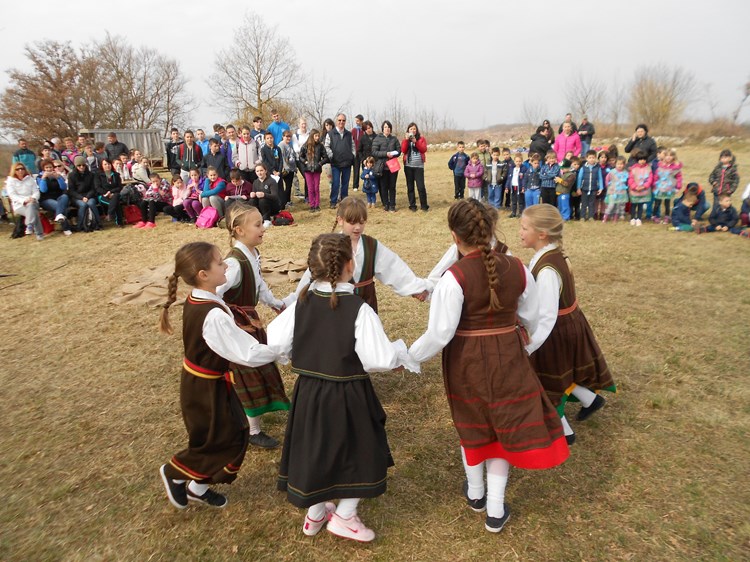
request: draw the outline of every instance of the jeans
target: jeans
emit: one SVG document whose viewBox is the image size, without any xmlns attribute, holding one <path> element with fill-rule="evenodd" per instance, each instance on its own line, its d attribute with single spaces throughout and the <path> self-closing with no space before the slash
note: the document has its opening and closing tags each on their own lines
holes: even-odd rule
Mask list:
<svg viewBox="0 0 750 562">
<path fill-rule="evenodd" d="M 40 201 L 40 206 L 44 209 L 54 214 L 54 217 L 61 214 L 66 216 L 62 224 L 63 230 L 71 230 L 70 225 L 67 219 L 67 211 L 69 204 L 69 198 L 67 194 L 63 194 L 57 199 L 45 199 Z"/>
<path fill-rule="evenodd" d="M 430 209 L 427 203 L 427 198 L 424 179 L 424 167 L 419 167 L 405 166 L 404 169 L 407 187 L 407 196 L 409 204 L 409 208 L 412 210 L 416 210 L 416 202 L 414 190 L 416 184 L 421 209 L 424 210 Z"/>
<path fill-rule="evenodd" d="M 571 216 L 570 199 L 570 194 L 563 194 L 557 195 L 557 207 L 561 214 L 562 218 L 566 221 L 570 220 Z"/>
<path fill-rule="evenodd" d="M 581 200 L 581 206 L 580 213 L 581 217 L 585 220 L 593 219 L 595 215 L 596 199 L 596 191 L 582 191 Z"/>
<path fill-rule="evenodd" d="M 695 210 L 695 219 L 700 221 L 702 217 L 708 210 L 708 205 L 706 199 L 705 193 L 701 193 L 698 197 L 697 203 L 694 208 Z"/>
<path fill-rule="evenodd" d="M 492 207 L 496 208 L 500 208 L 502 202 L 503 186 L 490 184 L 488 187 L 488 202 Z"/>
<path fill-rule="evenodd" d="M 585 160 L 586 153 L 590 150 L 591 146 L 589 141 L 585 141 L 581 139 L 581 152 L 580 154 L 581 158 Z"/>
<path fill-rule="evenodd" d="M 96 225 L 100 225 L 100 217 L 96 199 L 90 197 L 86 203 L 82 200 L 75 200 L 75 203 L 78 209 L 77 218 L 77 223 L 80 227 L 83 223 L 86 210 L 87 207 L 91 209 L 94 217 L 94 221 Z"/>
<path fill-rule="evenodd" d="M 645 210 L 646 218 L 649 219 L 651 218 L 653 210 L 654 198 L 653 190 L 651 193 L 651 200 L 644 204 L 645 206 Z"/>
<path fill-rule="evenodd" d="M 540 189 L 527 189 L 525 192 L 525 207 L 528 207 L 539 204 L 540 200 Z"/>
<path fill-rule="evenodd" d="M 348 186 L 352 168 L 350 166 L 339 168 L 340 167 L 331 166 L 332 180 L 330 203 L 334 206 L 338 201 L 343 199 L 348 196 Z"/>
</svg>

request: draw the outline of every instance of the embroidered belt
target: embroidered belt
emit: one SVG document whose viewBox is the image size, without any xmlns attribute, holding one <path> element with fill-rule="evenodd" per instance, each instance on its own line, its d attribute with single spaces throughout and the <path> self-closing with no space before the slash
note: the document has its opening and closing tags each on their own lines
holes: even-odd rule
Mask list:
<svg viewBox="0 0 750 562">
<path fill-rule="evenodd" d="M 209 380 L 215 380 L 225 378 L 225 373 L 212 370 L 199 366 L 193 363 L 186 358 L 183 359 L 183 368 L 192 375 Z"/>
<path fill-rule="evenodd" d="M 562 309 L 561 308 L 558 312 L 558 316 L 562 316 L 567 315 L 571 313 L 578 307 L 577 300 L 569 307 Z"/>
</svg>

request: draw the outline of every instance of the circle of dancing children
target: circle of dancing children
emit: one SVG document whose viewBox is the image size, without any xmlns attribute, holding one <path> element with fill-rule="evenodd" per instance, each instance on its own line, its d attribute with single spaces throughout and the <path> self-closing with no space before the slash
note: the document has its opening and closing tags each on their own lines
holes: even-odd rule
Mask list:
<svg viewBox="0 0 750 562">
<path fill-rule="evenodd" d="M 570 398 L 580 401 L 582 405 L 576 419 L 583 422 L 605 404 L 605 399 L 597 394 L 601 390 L 616 391 L 615 386 L 605 359 L 589 325 L 577 302 L 573 275 L 562 249 L 563 220 L 558 210 L 552 206 L 543 204 L 527 208 L 521 217 L 520 234 L 522 246 L 537 250 L 529 265 L 536 282 L 539 304 L 539 324 L 531 333 L 530 341 L 526 348 L 541 383 L 559 413 L 569 445 L 575 441 L 575 435 L 564 415 L 565 404 Z"/>
<path fill-rule="evenodd" d="M 228 266 L 225 284 L 218 288 L 217 293 L 227 303 L 234 314 L 238 325 L 250 333 L 262 344 L 266 344 L 266 333 L 256 309 L 259 302 L 266 304 L 278 312 L 286 307 L 285 302 L 275 298 L 261 274 L 260 257 L 257 247 L 262 243 L 265 230 L 261 213 L 258 209 L 244 202 L 235 202 L 227 209 L 226 226 L 229 232 L 231 249 L 225 259 Z M 241 365 L 230 365 L 233 383 L 249 423 L 250 445 L 271 450 L 279 446 L 279 442 L 261 430 L 260 417 L 269 412 L 289 409 L 289 403 L 279 371 L 274 361 L 257 367 L 245 367 Z"/>
<path fill-rule="evenodd" d="M 168 298 L 161 313 L 160 329 L 167 334 L 172 334 L 168 309 L 176 300 L 178 282 L 180 278 L 193 288 L 184 305 L 183 316 L 183 333 L 184 357 L 180 383 L 180 405 L 188 436 L 187 447 L 174 455 L 169 462 L 159 468 L 170 504 L 179 509 L 187 508 L 189 501 L 220 508 L 227 504 L 226 497 L 209 488 L 210 484 L 231 483 L 236 477 L 244 458 L 248 443 L 248 425 L 240 402 L 227 378 L 230 362 L 256 368 L 274 361 L 276 354 L 237 326 L 229 309 L 216 294 L 217 288 L 226 283 L 226 265 L 217 246 L 204 242 L 193 242 L 183 246 L 176 252 L 174 273 L 169 277 Z"/>
<path fill-rule="evenodd" d="M 292 369 L 297 375 L 284 441 L 278 483 L 279 490 L 286 491 L 288 501 L 295 506 L 308 509 L 303 525 L 303 533 L 309 536 L 316 535 L 327 522 L 327 530 L 335 535 L 361 542 L 371 542 L 376 534 L 364 525 L 356 512 L 361 498 L 377 497 L 385 492 L 388 467 L 393 464 L 385 430 L 386 416 L 367 373 L 390 370 L 404 364 L 417 373 L 419 369 L 409 359 L 403 341 L 390 343 L 376 313 L 356 294 L 354 285 L 349 282 L 355 274 L 351 237 L 343 234 L 321 234 L 314 240 L 308 256 L 310 285 L 304 287 L 297 300 L 269 325 L 269 345 L 279 353 L 291 358 Z M 338 506 L 328 500 L 339 499 Z"/>
<path fill-rule="evenodd" d="M 368 216 L 365 201 L 355 197 L 345 197 L 338 205 L 333 230 L 339 229 L 350 238 L 355 262 L 352 280 L 356 294 L 362 298 L 377 312 L 378 310 L 375 279 L 389 286 L 400 296 L 412 296 L 422 301 L 427 297 L 431 285 L 427 280 L 418 278 L 400 257 L 376 239 L 364 234 Z M 299 295 L 304 288 L 310 284 L 311 274 L 309 268 L 304 274 L 294 294 Z"/>
<path fill-rule="evenodd" d="M 464 490 L 468 506 L 477 512 L 486 511 L 485 528 L 491 532 L 500 532 L 510 516 L 510 510 L 504 501 L 510 466 L 531 469 L 545 469 L 559 465 L 567 459 L 569 452 L 559 417 L 536 376 L 524 348 L 524 330 L 534 332 L 537 322 L 536 290 L 533 277 L 518 259 L 491 251 L 492 219 L 486 207 L 475 199 L 456 201 L 449 210 L 448 225 L 454 241 L 463 257 L 442 276 L 432 295 L 427 331 L 410 348 L 409 355 L 418 362 L 426 361 L 443 349 L 443 369 L 445 388 L 454 424 L 459 435 L 466 474 Z M 484 471 L 486 466 L 487 482 L 485 488 Z"/>
</svg>

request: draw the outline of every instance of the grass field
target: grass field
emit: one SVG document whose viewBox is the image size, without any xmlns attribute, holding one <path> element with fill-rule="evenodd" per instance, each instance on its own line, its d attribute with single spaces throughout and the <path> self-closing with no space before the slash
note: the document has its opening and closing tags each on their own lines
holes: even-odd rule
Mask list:
<svg viewBox="0 0 750 562">
<path fill-rule="evenodd" d="M 177 398 L 182 348 L 180 334 L 169 337 L 157 333 L 157 309 L 106 304 L 129 275 L 170 260 L 181 243 L 208 238 L 227 250 L 226 231 L 201 231 L 161 219 L 154 231 L 106 229 L 95 234 L 9 240 L 10 227 L 0 227 L 0 273 L 16 275 L 0 279 L 4 333 L 0 341 L 2 405 L 0 420 L 0 474 L 5 490 L 0 508 L 0 560 L 742 560 L 750 553 L 750 488 L 747 483 L 750 436 L 749 350 L 747 320 L 750 316 L 750 242 L 737 236 L 674 233 L 655 225 L 572 223 L 566 226 L 564 246 L 572 260 L 580 302 L 603 348 L 620 390 L 592 420 L 574 426 L 579 438 L 564 466 L 545 472 L 512 471 L 506 497 L 514 512 L 509 524 L 497 537 L 484 531 L 483 518 L 467 509 L 460 492 L 463 475 L 456 436 L 444 396 L 439 358 L 424 365 L 421 376 L 403 372 L 378 374 L 371 377 L 389 417 L 388 430 L 395 461 L 386 495 L 361 503 L 360 514 L 379 536 L 371 545 L 357 545 L 322 532 L 311 540 L 300 533 L 303 515 L 274 490 L 280 452 L 250 450 L 237 483 L 225 488 L 231 503 L 221 512 L 193 507 L 178 513 L 167 501 L 156 469 L 186 442 Z M 427 175 L 431 212 L 414 215 L 406 209 L 404 180 L 399 177 L 399 213 L 372 212 L 366 230 L 401 255 L 419 275 L 426 275 L 450 243 L 445 217 L 453 195 L 447 153 L 428 154 Z M 334 213 L 326 209 L 316 216 L 295 208 L 298 227 L 272 227 L 261 250 L 268 257 L 305 257 L 312 236 L 331 229 Z M 379 286 L 380 315 L 389 335 L 411 344 L 425 329 L 429 307 Z M 717 148 L 693 147 L 679 149 L 687 180 L 705 181 L 718 156 Z M 532 253 L 519 247 L 516 222 L 503 211 L 499 228 L 514 254 L 528 262 Z M 744 187 L 750 177 L 750 147 L 735 146 Z M 282 436 L 286 415 L 264 417 L 268 434 Z M 273 287 L 278 297 L 293 289 L 290 285 Z M 289 393 L 295 379 L 283 370 Z M 172 321 L 179 325 L 182 311 L 176 307 Z"/>
</svg>

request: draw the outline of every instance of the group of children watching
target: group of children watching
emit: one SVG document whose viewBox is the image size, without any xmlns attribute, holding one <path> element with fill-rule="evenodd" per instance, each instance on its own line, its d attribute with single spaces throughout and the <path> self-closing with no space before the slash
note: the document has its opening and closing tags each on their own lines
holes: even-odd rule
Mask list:
<svg viewBox="0 0 750 562">
<path fill-rule="evenodd" d="M 707 227 L 699 222 L 709 208 L 703 188 L 694 181 L 683 187 L 682 164 L 678 161 L 676 150 L 659 147 L 654 161 L 648 162 L 646 154 L 638 152 L 631 154 L 630 164 L 614 145 L 604 149 L 587 151 L 583 159 L 568 152 L 560 163 L 554 150 L 544 154 L 530 153 L 525 161 L 521 153 L 512 154 L 509 148 L 489 148 L 489 140 L 477 140 L 477 151 L 469 155 L 463 142 L 457 142 L 457 152 L 449 158 L 448 167 L 453 171 L 454 199 L 463 199 L 468 183 L 469 197 L 484 200 L 495 208 L 510 209 L 510 218 L 520 217 L 525 208 L 541 203 L 557 206 L 564 220 L 599 220 L 603 222 L 623 220 L 629 212 L 631 226 L 641 226 L 644 220 L 670 225 L 671 230 L 706 232 L 724 231 L 747 236 L 745 229 L 750 223 L 750 184 L 742 195 L 740 212 L 732 206 L 731 197 L 738 187 L 739 179 L 735 157 L 729 149 L 722 150 L 717 164 L 708 179 L 714 198 Z"/>
</svg>

